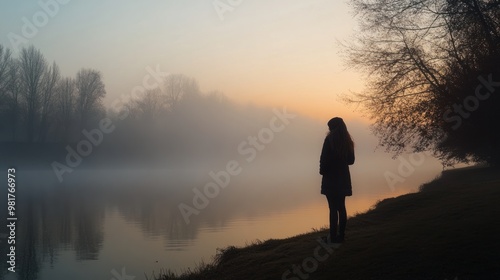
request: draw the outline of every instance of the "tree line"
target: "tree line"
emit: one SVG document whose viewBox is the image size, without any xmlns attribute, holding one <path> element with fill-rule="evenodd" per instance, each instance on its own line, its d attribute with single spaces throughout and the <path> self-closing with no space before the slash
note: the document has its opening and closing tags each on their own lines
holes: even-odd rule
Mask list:
<svg viewBox="0 0 500 280">
<path fill-rule="evenodd" d="M 58 66 L 55 62 L 50 64 L 41 52 L 33 46 L 21 49 L 18 56 L 14 57 L 11 50 L 0 45 L 0 138 L 2 142 L 27 142 L 31 143 L 38 142 L 42 143 L 51 142 L 73 142 L 83 128 L 91 126 L 106 113 L 102 101 L 106 93 L 101 73 L 97 70 L 81 68 L 75 77 L 66 77 L 61 74 Z"/>
<path fill-rule="evenodd" d="M 52 146 L 54 152 L 65 153 L 64 146 L 69 145 L 74 148 L 78 142 L 86 139 L 83 131 L 92 131 L 98 128 L 101 121 L 107 118 L 114 128 L 112 133 L 106 134 L 103 144 L 99 144 L 99 154 L 111 159 L 163 159 L 172 157 L 183 158 L 192 155 L 197 157 L 225 153 L 231 147 L 248 136 L 250 132 L 265 125 L 270 113 L 263 108 L 236 105 L 218 91 L 202 92 L 196 80 L 183 74 L 169 74 L 164 76 L 154 88 L 146 89 L 138 94 L 124 94 L 129 97 L 118 105 L 105 108 L 103 101 L 106 91 L 102 75 L 98 70 L 81 68 L 74 77 L 66 77 L 62 75 L 56 63 L 49 64 L 41 52 L 33 46 L 23 48 L 16 58 L 10 50 L 0 45 L 0 143 L 25 143 L 31 147 L 48 147 L 45 145 L 31 146 L 35 143 L 49 144 L 54 143 L 63 145 Z M 13 147 L 27 147 L 23 145 Z"/>
</svg>

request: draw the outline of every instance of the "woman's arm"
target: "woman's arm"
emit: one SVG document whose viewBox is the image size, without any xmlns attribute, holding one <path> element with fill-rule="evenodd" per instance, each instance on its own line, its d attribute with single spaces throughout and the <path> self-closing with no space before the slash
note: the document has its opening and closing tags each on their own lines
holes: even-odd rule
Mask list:
<svg viewBox="0 0 500 280">
<path fill-rule="evenodd" d="M 330 146 L 327 140 L 327 138 L 325 138 L 322 149 L 320 160 L 320 172 L 318 172 L 322 175 L 324 175 L 326 172 L 329 160 L 330 150 Z"/>
<path fill-rule="evenodd" d="M 355 160 L 355 156 L 354 151 L 353 151 L 349 153 L 348 158 L 348 165 L 350 165 L 354 164 Z"/>
</svg>

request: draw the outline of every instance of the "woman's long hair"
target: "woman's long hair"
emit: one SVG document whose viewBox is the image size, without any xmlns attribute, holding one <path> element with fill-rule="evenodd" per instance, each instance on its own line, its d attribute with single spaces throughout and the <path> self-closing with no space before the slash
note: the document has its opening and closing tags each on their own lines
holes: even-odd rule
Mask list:
<svg viewBox="0 0 500 280">
<path fill-rule="evenodd" d="M 339 158 L 345 161 L 349 158 L 349 155 L 354 153 L 354 143 L 352 139 L 342 118 L 336 117 L 328 121 L 329 132 L 327 137 L 332 141 L 333 151 L 336 158 Z"/>
</svg>

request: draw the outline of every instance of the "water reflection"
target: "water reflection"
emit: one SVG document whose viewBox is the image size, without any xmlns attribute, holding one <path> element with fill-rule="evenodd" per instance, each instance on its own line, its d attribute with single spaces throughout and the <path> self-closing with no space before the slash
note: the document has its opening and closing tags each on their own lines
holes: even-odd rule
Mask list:
<svg viewBox="0 0 500 280">
<path fill-rule="evenodd" d="M 231 180 L 231 185 L 221 191 L 199 215 L 193 215 L 190 224 L 186 224 L 178 208 L 179 202 L 191 202 L 193 195 L 192 189 L 206 183 L 206 171 L 190 171 L 182 176 L 175 176 L 164 170 L 140 172 L 130 170 L 80 171 L 62 184 L 54 183 L 52 172 L 19 172 L 17 203 L 17 273 L 7 273 L 6 260 L 2 261 L 2 272 L 0 279 L 76 279 L 111 278 L 110 270 L 125 267 L 139 276 L 146 271 L 163 268 L 177 268 L 191 266 L 203 256 L 207 258 L 215 252 L 215 246 L 239 245 L 257 239 L 280 238 L 300 233 L 327 224 L 327 206 L 318 189 L 320 177 L 305 167 L 302 173 L 289 174 L 286 169 L 274 168 L 272 176 L 267 176 L 266 170 L 252 170 L 247 168 L 245 174 Z M 383 195 L 362 197 L 347 200 L 350 214 L 367 208 Z M 2 259 L 7 255 L 7 247 L 2 245 Z M 2 227 L 0 234 L 6 235 L 6 229 Z M 1 218 L 5 221 L 6 213 Z"/>
<path fill-rule="evenodd" d="M 62 250 L 70 250 L 74 252 L 76 262 L 99 260 L 104 240 L 104 226 L 106 215 L 114 211 L 131 226 L 139 228 L 146 238 L 162 238 L 167 250 L 183 250 L 195 241 L 201 228 L 224 229 L 234 217 L 247 216 L 254 216 L 260 213 L 270 213 L 275 209 L 283 209 L 283 200 L 271 194 L 278 194 L 280 187 L 269 184 L 266 196 L 259 199 L 258 191 L 259 187 L 248 189 L 243 182 L 243 178 L 235 179 L 231 183 L 235 187 L 226 189 L 198 216 L 192 218 L 192 222 L 187 226 L 177 206 L 181 201 L 189 202 L 193 195 L 191 189 L 195 186 L 200 186 L 203 182 L 195 172 L 186 180 L 172 177 L 167 180 L 148 174 L 141 176 L 121 171 L 108 171 L 101 177 L 97 171 L 82 171 L 63 184 L 53 183 L 51 172 L 19 172 L 19 177 L 17 199 L 17 258 L 16 266 L 18 279 L 37 279 L 43 263 L 53 267 Z M 6 256 L 6 247 L 2 246 L 2 259 Z M 7 271 L 6 261 L 2 261 L 3 271 Z M 6 213 L 2 212 L 2 220 L 6 220 Z M 2 229 L 2 236 L 7 235 L 6 229 Z M 258 180 L 252 183 L 257 184 Z"/>
</svg>

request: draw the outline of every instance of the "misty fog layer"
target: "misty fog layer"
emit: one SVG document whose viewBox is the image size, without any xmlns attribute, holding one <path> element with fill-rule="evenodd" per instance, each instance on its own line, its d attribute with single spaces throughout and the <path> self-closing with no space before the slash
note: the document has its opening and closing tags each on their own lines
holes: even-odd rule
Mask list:
<svg viewBox="0 0 500 280">
<path fill-rule="evenodd" d="M 201 91 L 195 79 L 179 74 L 168 74 L 160 79 L 157 88 L 143 88 L 105 109 L 102 102 L 106 92 L 101 72 L 91 69 L 81 69 L 75 77 L 63 77 L 55 63 L 50 65 L 39 51 L 32 47 L 23 49 L 19 57 L 12 57 L 5 51 L 0 57 L 0 65 L 8 79 L 1 79 L 0 128 L 1 168 L 15 168 L 17 172 L 17 212 L 20 218 L 18 230 L 20 257 L 19 262 L 20 276 L 32 279 L 51 279 L 53 274 L 59 275 L 66 262 L 82 271 L 89 262 L 98 260 L 102 268 L 93 267 L 91 278 L 108 274 L 113 261 L 128 262 L 132 256 L 119 256 L 122 245 L 113 243 L 119 234 L 126 241 L 135 237 L 137 254 L 151 254 L 165 261 L 162 265 L 178 268 L 186 268 L 203 257 L 210 257 L 218 245 L 223 247 L 252 241 L 256 238 L 283 238 L 326 225 L 326 201 L 320 193 L 319 156 L 327 128 L 325 123 L 305 117 L 283 106 L 273 108 L 235 103 L 222 93 Z M 356 162 L 351 168 L 354 196 L 347 201 L 349 216 L 365 211 L 379 199 L 415 190 L 418 186 L 437 175 L 440 167 L 436 160 L 425 154 L 402 155 L 394 160 L 376 148 L 378 142 L 369 132 L 367 124 L 346 119 L 348 128 L 355 142 Z M 138 274 L 143 267 L 155 268 L 149 263 L 131 265 Z M 208 244 L 197 244 L 211 236 L 215 241 Z M 292 222 L 282 215 L 293 212 Z M 152 242 L 157 242 L 153 249 L 143 249 Z M 3 208 L 0 217 L 5 220 L 7 214 Z M 306 211 L 309 216 L 305 217 L 296 211 Z M 256 224 L 248 230 L 249 221 Z M 7 235 L 4 227 L 0 236 Z M 266 219 L 275 219 L 270 225 Z M 245 230 L 243 234 L 231 235 Z"/>
</svg>

